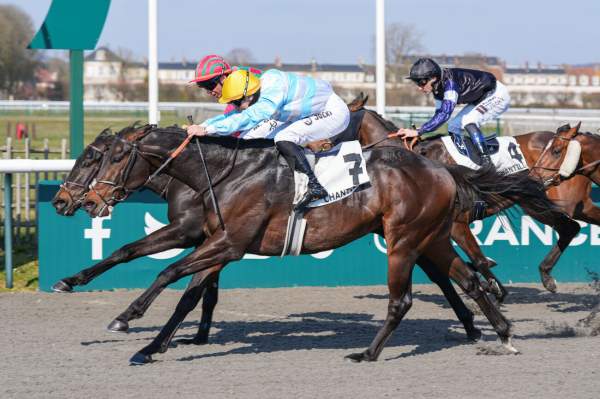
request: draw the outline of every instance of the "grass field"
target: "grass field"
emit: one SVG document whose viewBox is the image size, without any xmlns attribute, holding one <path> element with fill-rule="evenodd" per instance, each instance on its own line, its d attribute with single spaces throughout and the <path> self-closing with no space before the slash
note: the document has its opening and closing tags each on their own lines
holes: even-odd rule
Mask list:
<svg viewBox="0 0 600 399">
<path fill-rule="evenodd" d="M 0 113 L 0 132 L 6 134 L 9 127 L 13 138 L 13 149 L 18 150 L 23 149 L 24 145 L 22 141 L 14 139 L 16 122 L 30 125 L 35 124 L 35 137 L 31 137 L 31 148 L 42 149 L 44 139 L 48 139 L 50 149 L 60 149 L 61 139 L 69 139 L 69 123 L 68 114 L 64 112 L 52 112 L 36 111 L 24 113 L 24 112 L 11 112 Z M 117 131 L 137 121 L 145 122 L 148 114 L 141 112 L 87 112 L 84 118 L 84 145 L 88 144 L 104 129 L 110 127 L 113 131 Z M 179 125 L 187 123 L 185 118 L 177 116 L 177 112 L 161 112 L 161 125 L 165 126 L 177 123 Z M 5 143 L 0 143 L 1 147 Z"/>
<path fill-rule="evenodd" d="M 0 252 L 0 261 L 2 262 L 0 274 L 0 292 L 25 291 L 35 291 L 38 287 L 38 257 L 36 249 L 32 242 L 28 244 L 22 244 L 14 247 L 13 256 L 13 289 L 6 289 L 6 274 L 4 268 L 4 248 Z"/>
</svg>

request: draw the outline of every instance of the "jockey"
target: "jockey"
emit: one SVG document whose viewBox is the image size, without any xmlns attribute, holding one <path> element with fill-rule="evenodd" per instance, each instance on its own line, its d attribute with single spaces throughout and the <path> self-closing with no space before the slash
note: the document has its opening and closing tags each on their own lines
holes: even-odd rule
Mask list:
<svg viewBox="0 0 600 399">
<path fill-rule="evenodd" d="M 434 131 L 450 119 L 456 104 L 467 104 L 448 124 L 449 133 L 460 134 L 463 129 L 468 132 L 481 157 L 483 164 L 491 163 L 490 156 L 480 127 L 483 123 L 498 117 L 508 109 L 510 100 L 509 94 L 505 86 L 490 73 L 485 71 L 456 68 L 441 68 L 434 60 L 427 58 L 421 58 L 414 63 L 407 78 L 413 81 L 421 92 L 425 94 L 433 93 L 436 104 L 436 110 L 434 116 L 417 130 L 401 128 L 398 132 L 401 137 L 417 137 L 425 133 Z"/>
<path fill-rule="evenodd" d="M 211 54 L 204 57 L 197 63 L 195 78 L 188 83 L 195 83 L 198 87 L 207 91 L 209 95 L 215 98 L 219 98 L 221 95 L 223 81 L 234 71 L 240 69 L 248 70 L 259 77 L 263 72 L 260 70 L 255 68 L 243 66 L 237 66 L 231 67 L 230 64 L 225 61 L 224 58 L 218 55 Z M 237 110 L 233 105 L 228 105 L 223 113 L 228 114 Z"/>
<path fill-rule="evenodd" d="M 310 77 L 288 73 L 275 69 L 271 69 L 264 72 L 260 78 L 245 70 L 235 71 L 225 79 L 219 102 L 233 104 L 239 112 L 227 115 L 220 115 L 207 120 L 201 124 L 188 127 L 188 134 L 200 136 L 209 134 L 228 135 L 241 130 L 241 138 L 273 138 L 277 147 L 291 167 L 308 176 L 308 189 L 304 196 L 296 205 L 296 209 L 302 209 L 311 201 L 324 198 L 328 195 L 314 174 L 301 146 L 313 141 L 329 138 L 341 132 L 349 125 L 350 115 L 348 107 L 342 99 L 336 95 L 328 82 Z"/>
</svg>

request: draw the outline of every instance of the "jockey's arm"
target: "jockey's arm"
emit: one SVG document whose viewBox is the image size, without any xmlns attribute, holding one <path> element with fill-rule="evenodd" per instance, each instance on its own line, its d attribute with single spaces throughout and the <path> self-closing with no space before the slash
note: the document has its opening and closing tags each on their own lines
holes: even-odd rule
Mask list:
<svg viewBox="0 0 600 399">
<path fill-rule="evenodd" d="M 458 100 L 458 92 L 456 91 L 454 83 L 450 81 L 445 87 L 444 96 L 442 101 L 436 100 L 436 110 L 432 118 L 420 127 L 418 130 L 418 135 L 434 131 L 444 124 L 451 117 Z"/>
<path fill-rule="evenodd" d="M 271 82 L 268 77 L 260 83 L 262 87 L 260 97 L 257 102 L 241 112 L 225 115 L 219 115 L 205 121 L 202 125 L 208 134 L 230 135 L 234 132 L 248 130 L 258 125 L 261 121 L 271 118 L 276 112 L 285 99 L 286 92 L 283 86 L 276 81 Z"/>
</svg>

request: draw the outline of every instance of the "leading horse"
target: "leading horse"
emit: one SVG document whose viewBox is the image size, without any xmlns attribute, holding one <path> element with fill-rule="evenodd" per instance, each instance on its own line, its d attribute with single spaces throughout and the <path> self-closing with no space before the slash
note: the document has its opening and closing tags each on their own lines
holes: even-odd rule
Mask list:
<svg viewBox="0 0 600 399">
<path fill-rule="evenodd" d="M 127 244 L 96 264 L 79 272 L 72 276 L 61 279 L 51 288 L 56 292 L 72 292 L 75 286 L 88 284 L 92 280 L 120 263 L 124 263 L 140 257 L 174 248 L 187 248 L 199 246 L 204 241 L 204 235 L 196 227 L 204 223 L 205 214 L 204 203 L 201 197 L 192 189 L 178 180 L 160 173 L 144 186 L 162 197 L 168 204 L 168 215 L 169 224 L 137 241 Z M 84 151 L 54 197 L 53 204 L 59 214 L 70 216 L 83 204 L 83 200 L 89 189 L 89 184 L 97 175 L 103 156 L 118 137 L 104 130 Z M 430 261 L 423 257 L 417 262 L 432 281 L 438 285 L 462 323 L 469 339 L 477 341 L 482 333 L 474 325 L 472 312 L 464 305 L 447 276 L 443 275 Z M 204 290 L 201 321 L 196 336 L 187 343 L 202 344 L 208 342 L 209 331 L 212 323 L 212 315 L 218 299 L 219 273 L 207 284 Z M 129 329 L 130 311 L 125 311 L 108 325 L 108 330 L 116 332 L 125 332 Z M 151 128 L 151 125 L 139 126 L 135 124 L 122 130 L 118 135 L 123 136 Z"/>
<path fill-rule="evenodd" d="M 420 256 L 425 255 L 457 283 L 480 307 L 507 348 L 514 351 L 510 341 L 510 325 L 483 292 L 474 273 L 464 264 L 452 247 L 450 240 L 450 227 L 457 212 L 470 208 L 476 196 L 482 196 L 493 205 L 528 190 L 538 197 L 540 206 L 552 208 L 540 188 L 532 181 L 525 185 L 521 177 L 503 177 L 490 170 L 474 172 L 460 167 L 442 166 L 397 147 L 372 149 L 367 163 L 371 186 L 341 201 L 309 211 L 306 216 L 308 225 L 303 248 L 303 253 L 313 253 L 341 246 L 369 232 L 384 234 L 388 247 L 388 285 L 390 296 L 387 316 L 383 326 L 367 350 L 349 356 L 353 361 L 376 360 L 389 336 L 411 306 L 411 282 L 412 268 Z M 134 317 L 141 317 L 153 299 L 169 284 L 187 275 L 196 273 L 182 299 L 185 309 L 179 307 L 154 341 L 133 356 L 132 363 L 148 363 L 153 354 L 164 350 L 187 313 L 197 302 L 208 277 L 220 271 L 227 263 L 240 259 L 245 252 L 277 256 L 281 251 L 293 195 L 291 170 L 281 164 L 271 141 L 257 140 L 244 141 L 228 138 L 205 138 L 198 141 L 215 182 L 215 191 L 222 200 L 221 208 L 226 228 L 221 230 L 215 211 L 208 212 L 202 229 L 207 239 L 193 252 L 161 272 L 153 284 L 134 303 Z M 184 141 L 186 134 L 181 130 L 153 129 L 143 134 L 121 137 L 113 145 L 105 158 L 96 183 L 86 198 L 86 208 L 104 207 L 116 192 L 128 193 L 142 186 L 150 175 L 169 157 L 170 151 Z M 165 173 L 176 178 L 200 193 L 206 202 L 207 182 L 201 173 L 188 173 L 200 164 L 199 155 L 189 148 L 165 168 Z M 488 187 L 482 190 L 477 184 Z"/>
</svg>

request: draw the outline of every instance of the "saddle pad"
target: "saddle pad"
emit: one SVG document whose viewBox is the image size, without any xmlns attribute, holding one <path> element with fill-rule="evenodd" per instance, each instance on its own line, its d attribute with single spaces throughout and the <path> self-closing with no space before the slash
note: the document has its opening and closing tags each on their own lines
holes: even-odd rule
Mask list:
<svg viewBox="0 0 600 399">
<path fill-rule="evenodd" d="M 519 145 L 516 141 L 514 137 L 498 137 L 499 146 L 499 150 L 496 154 L 491 154 L 491 159 L 497 171 L 503 174 L 511 174 L 520 172 L 528 169 L 527 164 Z M 457 164 L 465 166 L 471 169 L 478 169 L 481 167 L 476 164 L 467 156 L 462 154 L 456 147 L 450 136 L 445 136 L 441 138 L 447 150 Z"/>
<path fill-rule="evenodd" d="M 311 202 L 308 207 L 317 207 L 329 204 L 340 200 L 349 196 L 356 191 L 368 187 L 370 182 L 366 167 L 366 162 L 362 152 L 361 144 L 357 141 L 349 141 L 340 143 L 327 152 L 323 152 L 313 155 L 311 151 L 306 150 L 305 152 L 310 161 L 314 157 L 315 162 L 314 171 L 319 181 L 326 189 L 329 194 L 327 198 Z M 296 203 L 303 195 L 307 187 L 307 176 L 301 173 L 295 172 L 295 194 L 294 203 Z"/>
</svg>

